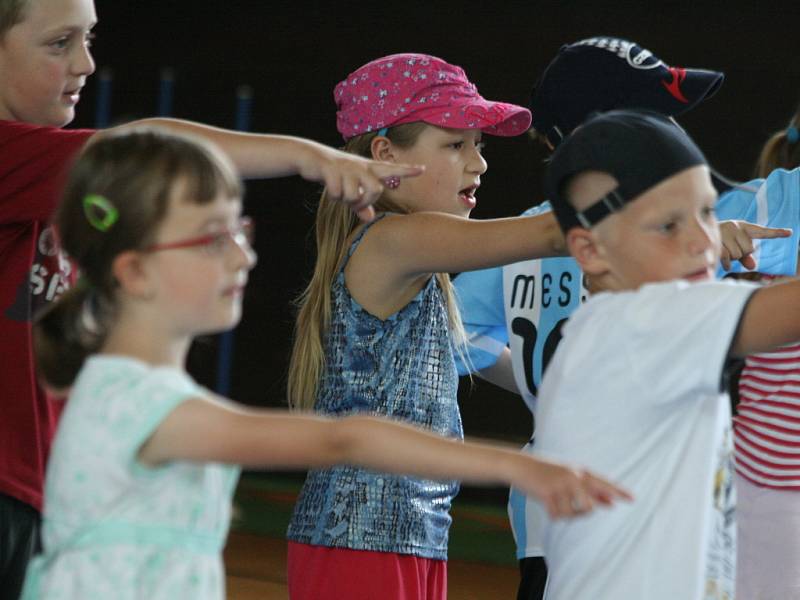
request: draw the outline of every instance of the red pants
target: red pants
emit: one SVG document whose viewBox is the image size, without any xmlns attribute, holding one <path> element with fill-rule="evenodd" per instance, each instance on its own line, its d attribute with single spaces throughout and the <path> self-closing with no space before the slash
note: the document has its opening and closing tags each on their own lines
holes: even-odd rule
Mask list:
<svg viewBox="0 0 800 600">
<path fill-rule="evenodd" d="M 288 544 L 288 587 L 290 600 L 447 600 L 447 578 L 446 561 L 393 553 L 332 548 L 290 542 Z"/>
</svg>

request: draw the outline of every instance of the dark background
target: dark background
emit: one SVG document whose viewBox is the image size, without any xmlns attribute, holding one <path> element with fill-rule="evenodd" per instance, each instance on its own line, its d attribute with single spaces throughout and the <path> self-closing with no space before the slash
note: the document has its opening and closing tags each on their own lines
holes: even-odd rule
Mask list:
<svg viewBox="0 0 800 600">
<path fill-rule="evenodd" d="M 634 40 L 670 65 L 725 71 L 727 79 L 715 97 L 680 119 L 719 171 L 733 178 L 748 179 L 760 147 L 770 132 L 787 124 L 800 96 L 800 2 L 767 3 L 697 2 L 490 2 L 280 2 L 265 0 L 199 0 L 145 1 L 97 0 L 99 21 L 94 49 L 98 67 L 113 70 L 112 118 L 122 120 L 155 115 L 159 73 L 164 66 L 175 69 L 174 116 L 232 128 L 234 121 L 236 88 L 245 83 L 253 89 L 252 131 L 295 134 L 338 146 L 332 90 L 337 82 L 364 62 L 393 52 L 426 52 L 462 66 L 486 98 L 527 104 L 531 84 L 563 43 L 604 34 Z M 248 404 L 285 405 L 284 389 L 293 318 L 290 304 L 309 275 L 315 254 L 311 230 L 318 186 L 295 178 L 249 183 L 246 211 L 257 219 L 257 249 L 260 257 L 245 299 L 245 318 L 237 330 L 231 396 Z M 515 214 L 543 200 L 541 188 L 543 152 L 524 136 L 512 139 L 490 139 L 485 154 L 490 165 L 473 217 L 485 218 Z M 530 432 L 530 415 L 518 399 L 477 381 L 473 390 L 463 384 L 461 397 L 466 433 L 523 441 Z M 190 361 L 191 370 L 205 383 L 213 383 L 216 340 L 205 340 L 196 347 Z M 84 92 L 75 126 L 94 126 L 97 74 Z"/>
</svg>

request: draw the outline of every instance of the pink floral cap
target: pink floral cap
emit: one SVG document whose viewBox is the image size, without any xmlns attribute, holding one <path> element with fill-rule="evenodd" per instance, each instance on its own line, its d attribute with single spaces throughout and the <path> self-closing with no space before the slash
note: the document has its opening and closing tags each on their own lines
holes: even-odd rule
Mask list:
<svg viewBox="0 0 800 600">
<path fill-rule="evenodd" d="M 337 128 L 345 140 L 370 132 L 402 124 L 420 121 L 437 126 L 458 129 L 479 129 L 485 133 L 500 136 L 514 136 L 525 132 L 531 125 L 531 112 L 526 108 L 511 104 L 486 100 L 479 94 L 475 85 L 469 82 L 463 69 L 428 54 L 402 53 L 377 59 L 357 69 L 335 87 L 333 96 L 337 106 Z"/>
</svg>

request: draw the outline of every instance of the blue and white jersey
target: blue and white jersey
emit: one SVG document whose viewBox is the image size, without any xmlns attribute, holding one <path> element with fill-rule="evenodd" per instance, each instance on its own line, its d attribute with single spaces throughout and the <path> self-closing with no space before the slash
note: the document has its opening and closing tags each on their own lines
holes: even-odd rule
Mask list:
<svg viewBox="0 0 800 600">
<path fill-rule="evenodd" d="M 510 347 L 516 384 L 530 410 L 535 414 L 536 399 L 543 372 L 552 357 L 561 338 L 561 329 L 568 318 L 588 296 L 583 284 L 583 275 L 574 259 L 566 258 L 536 259 L 490 269 L 462 273 L 455 280 L 463 320 L 470 342 L 468 353 L 472 369 L 479 370 L 493 365 L 506 346 Z M 517 547 L 517 558 L 542 555 L 541 543 L 535 531 L 541 521 L 541 514 L 535 502 L 528 501 L 524 494 L 512 488 L 509 501 L 509 516 Z M 526 211 L 524 215 L 542 214 L 551 210 L 549 201 Z M 470 371 L 457 357 L 459 372 L 464 375 Z M 524 449 L 530 449 L 532 441 Z"/>
<path fill-rule="evenodd" d="M 467 365 L 457 359 L 460 374 L 483 369 L 494 364 L 506 346 L 510 346 L 517 386 L 531 411 L 535 411 L 536 396 L 543 372 L 560 339 L 560 331 L 565 321 L 587 296 L 583 283 L 583 275 L 574 259 L 565 257 L 524 261 L 500 267 L 462 273 L 455 280 L 462 318 L 469 340 L 468 355 L 472 365 Z M 525 211 L 524 216 L 542 214 L 552 210 L 548 201 Z"/>
<path fill-rule="evenodd" d="M 526 261 L 490 269 L 462 273 L 455 280 L 463 322 L 470 342 L 468 353 L 472 365 L 466 365 L 456 356 L 460 375 L 494 365 L 506 346 L 510 347 L 515 381 L 528 407 L 535 413 L 537 395 L 543 373 L 561 338 L 561 329 L 566 320 L 587 297 L 582 273 L 573 258 L 551 258 Z M 800 168 L 790 171 L 776 170 L 766 179 L 758 179 L 722 194 L 717 205 L 717 215 L 720 220 L 736 219 L 750 221 L 764 226 L 792 228 L 791 238 L 756 240 L 754 254 L 761 272 L 772 274 L 795 274 L 797 267 L 797 254 L 800 237 Z M 509 513 L 519 558 L 542 555 L 541 544 L 536 533 L 541 516 L 534 501 L 528 501 L 524 495 L 512 488 L 509 501 Z M 548 201 L 526 211 L 524 215 L 540 214 L 552 210 Z M 742 271 L 737 261 L 731 271 Z M 532 448 L 533 440 L 524 449 Z M 720 267 L 719 276 L 725 275 Z"/>
</svg>

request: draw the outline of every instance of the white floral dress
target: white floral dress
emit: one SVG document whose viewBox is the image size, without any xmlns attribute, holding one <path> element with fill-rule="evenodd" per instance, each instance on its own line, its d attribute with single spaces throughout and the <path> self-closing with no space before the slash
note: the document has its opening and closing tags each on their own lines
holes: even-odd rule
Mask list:
<svg viewBox="0 0 800 600">
<path fill-rule="evenodd" d="M 138 449 L 164 419 L 183 400 L 209 394 L 181 370 L 150 366 L 133 359 L 120 356 L 98 355 L 90 358 L 80 373 L 66 407 L 56 435 L 46 476 L 43 527 L 44 552 L 29 566 L 23 598 L 72 599 L 189 599 L 196 600 L 224 598 L 225 581 L 221 553 L 229 526 L 231 499 L 240 470 L 236 466 L 209 463 L 174 462 L 158 468 L 147 468 L 137 461 Z"/>
</svg>

